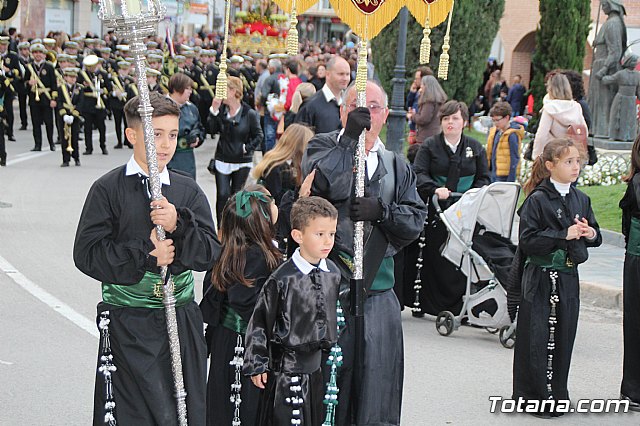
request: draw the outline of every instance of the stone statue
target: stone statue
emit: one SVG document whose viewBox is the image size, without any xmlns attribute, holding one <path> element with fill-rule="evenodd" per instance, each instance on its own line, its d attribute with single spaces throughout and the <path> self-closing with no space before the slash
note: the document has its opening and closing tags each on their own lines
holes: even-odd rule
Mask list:
<svg viewBox="0 0 640 426">
<path fill-rule="evenodd" d="M 626 28 L 623 18 L 626 13 L 622 0 L 600 0 L 602 10 L 608 17 L 594 39 L 594 53 L 589 90 L 589 106 L 592 113 L 592 127 L 588 132 L 597 137 L 607 137 L 609 130 L 609 118 L 612 104 L 615 93 L 615 86 L 603 84 L 603 77 L 614 74 L 621 69 L 620 62 L 622 55 L 626 48 Z"/>
<path fill-rule="evenodd" d="M 610 76 L 604 76 L 601 81 L 607 86 L 617 85 L 617 92 L 613 100 L 609 118 L 609 138 L 613 140 L 628 141 L 634 141 L 637 135 L 638 127 L 638 118 L 636 110 L 636 100 L 640 95 L 640 72 L 635 70 L 638 63 L 638 56 L 634 55 L 629 55 L 624 60 L 622 64 L 623 69 Z"/>
</svg>

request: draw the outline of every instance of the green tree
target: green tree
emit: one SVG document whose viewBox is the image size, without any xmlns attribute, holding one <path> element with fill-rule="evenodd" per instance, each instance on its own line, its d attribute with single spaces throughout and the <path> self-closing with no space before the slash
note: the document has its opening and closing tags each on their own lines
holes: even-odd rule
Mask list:
<svg viewBox="0 0 640 426">
<path fill-rule="evenodd" d="M 498 30 L 499 21 L 503 14 L 505 0 L 456 0 L 454 9 L 450 38 L 450 62 L 448 80 L 440 82 L 449 97 L 470 103 L 475 97 L 482 82 L 482 77 L 494 38 Z M 392 82 L 399 25 L 399 18 L 397 18 L 372 41 L 373 61 L 379 77 L 386 90 L 391 93 Z M 406 65 L 408 82 L 412 81 L 415 71 L 419 66 L 419 52 L 423 28 L 410 14 L 407 37 Z M 436 75 L 447 21 L 432 29 L 431 38 L 432 48 L 430 65 Z"/>
<path fill-rule="evenodd" d="M 590 0 L 539 0 L 540 21 L 536 35 L 536 49 L 532 61 L 534 74 L 531 86 L 535 101 L 535 110 L 539 111 L 542 106 L 542 101 L 546 91 L 544 83 L 544 76 L 551 70 L 560 68 L 582 71 L 585 53 L 586 43 L 590 22 Z"/>
</svg>

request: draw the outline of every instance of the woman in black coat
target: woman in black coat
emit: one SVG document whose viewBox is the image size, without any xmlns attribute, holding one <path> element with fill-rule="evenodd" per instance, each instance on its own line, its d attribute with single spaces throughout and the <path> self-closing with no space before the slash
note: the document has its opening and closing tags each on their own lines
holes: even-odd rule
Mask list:
<svg viewBox="0 0 640 426">
<path fill-rule="evenodd" d="M 253 153 L 262 144 L 263 136 L 258 113 L 248 105 L 242 102 L 243 92 L 242 82 L 239 78 L 230 76 L 228 80 L 227 99 L 223 101 L 214 98 L 211 106 L 208 122 L 211 135 L 220 134 L 215 155 L 215 170 L 217 197 L 216 202 L 216 210 L 217 222 L 219 227 L 222 210 L 228 198 L 233 194 L 243 188 L 252 167 Z"/>
<path fill-rule="evenodd" d="M 446 102 L 440 109 L 439 115 L 442 132 L 425 140 L 419 149 L 414 164 L 418 193 L 428 207 L 428 214 L 422 241 L 418 240 L 404 249 L 404 269 L 402 279 L 396 282 L 402 282 L 402 289 L 396 288 L 404 305 L 413 307 L 415 316 L 423 316 L 425 312 L 434 315 L 442 311 L 449 311 L 457 315 L 462 307 L 462 297 L 466 288 L 466 278 L 457 267 L 441 256 L 441 248 L 448 236 L 447 229 L 437 217 L 432 201 L 434 194 L 438 195 L 440 206 L 444 209 L 450 205 L 450 194 L 454 192 L 463 193 L 472 188 L 479 188 L 490 183 L 485 149 L 479 142 L 462 134 L 469 118 L 467 106 L 463 103 L 454 100 Z M 420 271 L 421 289 L 414 288 L 418 273 L 416 265 L 421 242 L 425 244 L 422 250 L 423 265 Z"/>
</svg>

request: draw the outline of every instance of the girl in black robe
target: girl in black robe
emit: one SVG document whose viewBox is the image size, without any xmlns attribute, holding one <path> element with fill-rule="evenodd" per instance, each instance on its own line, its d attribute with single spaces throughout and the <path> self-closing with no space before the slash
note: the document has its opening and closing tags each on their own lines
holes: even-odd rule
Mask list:
<svg viewBox="0 0 640 426">
<path fill-rule="evenodd" d="M 591 206 L 589 197 L 571 185 L 578 177 L 583 154 L 571 139 L 555 139 L 547 144 L 541 156 L 534 162 L 531 179 L 525 184 L 524 190 L 528 196 L 520 210 L 519 248 L 525 264 L 521 281 L 521 294 L 517 322 L 517 337 L 515 345 L 513 372 L 513 398 L 540 402 L 534 414 L 544 416 L 558 416 L 562 414 L 553 404 L 561 400 L 568 404 L 567 383 L 572 351 L 576 333 L 579 309 L 579 279 L 577 266 L 588 259 L 587 247 L 595 247 L 601 245 L 601 236 Z"/>
<path fill-rule="evenodd" d="M 640 411 L 640 367 L 637 362 L 640 358 L 640 312 L 638 308 L 640 304 L 640 136 L 635 142 L 632 150 L 631 163 L 631 172 L 626 179 L 628 186 L 620 205 L 623 212 L 622 219 L 622 230 L 625 237 L 626 245 L 623 280 L 623 322 L 624 344 L 623 375 L 621 387 L 621 399 L 629 399 L 629 408 L 635 411 Z"/>
<path fill-rule="evenodd" d="M 273 243 L 277 213 L 269 193 L 261 185 L 253 185 L 237 193 L 228 200 L 222 212 L 221 235 L 223 249 L 220 259 L 205 277 L 203 299 L 200 305 L 207 328 L 206 339 L 211 358 L 207 388 L 206 425 L 230 425 L 239 419 L 243 425 L 257 425 L 257 415 L 260 390 L 252 384 L 250 379 L 241 374 L 243 354 L 238 348 L 244 347 L 244 335 L 263 284 L 281 260 L 281 255 Z M 238 386 L 237 391 L 233 391 L 231 386 Z"/>
<path fill-rule="evenodd" d="M 442 311 L 450 311 L 457 315 L 462 307 L 462 297 L 466 288 L 466 278 L 459 268 L 441 256 L 441 249 L 448 236 L 448 232 L 444 224 L 439 220 L 432 202 L 432 198 L 439 188 L 446 188 L 451 192 L 463 193 L 472 188 L 480 188 L 490 183 L 486 151 L 478 141 L 462 134 L 462 127 L 457 134 L 449 130 L 446 122 L 448 116 L 460 114 L 465 126 L 468 119 L 468 113 L 464 104 L 456 101 L 449 101 L 442 106 L 440 113 L 443 132 L 425 140 L 418 151 L 414 164 L 414 169 L 417 176 L 417 188 L 420 196 L 428 207 L 427 221 L 422 235 L 423 241 L 419 239 L 404 249 L 403 304 L 414 308 L 414 316 L 423 316 L 425 312 L 435 316 Z M 417 277 L 416 263 L 421 249 L 420 244 L 424 244 L 421 257 L 423 261 L 420 273 L 421 287 L 419 291 L 419 307 L 414 304 L 416 297 L 415 281 Z M 454 152 L 446 140 L 454 139 L 458 136 L 459 140 Z M 439 203 L 444 211 L 451 203 L 451 199 L 440 199 Z"/>
</svg>

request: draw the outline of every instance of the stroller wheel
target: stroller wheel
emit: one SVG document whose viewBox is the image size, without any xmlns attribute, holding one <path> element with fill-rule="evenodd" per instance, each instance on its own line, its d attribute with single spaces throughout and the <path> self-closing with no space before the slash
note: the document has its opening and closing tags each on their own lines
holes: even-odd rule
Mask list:
<svg viewBox="0 0 640 426">
<path fill-rule="evenodd" d="M 516 334 L 515 327 L 511 332 L 511 326 L 505 325 L 500 329 L 499 338 L 500 342 L 505 348 L 510 349 L 514 348 L 516 338 Z"/>
<path fill-rule="evenodd" d="M 487 331 L 492 334 L 496 334 L 497 333 L 501 330 L 500 329 L 492 327 L 485 327 L 486 331 Z"/>
<path fill-rule="evenodd" d="M 455 317 L 451 312 L 447 311 L 443 311 L 438 314 L 436 321 L 436 328 L 439 334 L 443 336 L 447 336 L 451 334 L 454 329 Z"/>
</svg>

